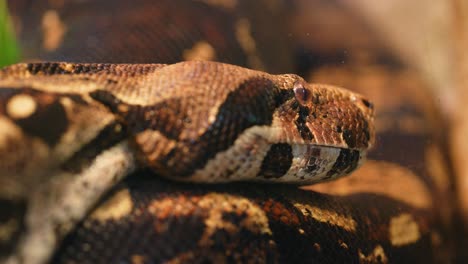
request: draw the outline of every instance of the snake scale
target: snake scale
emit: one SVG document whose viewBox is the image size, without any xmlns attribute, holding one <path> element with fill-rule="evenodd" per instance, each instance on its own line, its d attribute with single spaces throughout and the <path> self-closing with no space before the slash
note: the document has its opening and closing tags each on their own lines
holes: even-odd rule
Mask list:
<svg viewBox="0 0 468 264">
<path fill-rule="evenodd" d="M 299 183 L 303 184 L 330 180 L 354 171 L 360 164 L 373 140 L 373 107 L 369 101 L 350 91 L 329 86 L 308 84 L 297 75 L 270 75 L 225 64 L 193 61 L 170 65 L 69 64 L 65 63 L 19 64 L 4 68 L 0 74 L 2 126 L 4 133 L 3 145 L 0 152 L 5 154 L 0 172 L 12 181 L 10 190 L 25 193 L 49 179 L 64 178 L 68 190 L 62 193 L 52 187 L 44 186 L 44 193 L 57 193 L 54 198 L 32 195 L 34 200 L 44 201 L 39 209 L 32 207 L 27 210 L 40 210 L 41 216 L 27 216 L 35 219 L 35 223 L 27 226 L 28 232 L 23 252 L 26 263 L 42 257 L 34 251 L 47 244 L 47 239 L 57 230 L 82 217 L 100 196 L 114 184 L 137 168 L 149 167 L 157 174 L 166 178 L 197 182 L 225 182 L 250 179 L 257 180 Z M 81 168 L 61 168 L 65 163 L 81 163 Z M 30 179 L 23 185 L 13 186 L 23 179 Z M 55 125 L 42 126 L 52 119 Z M 87 156 L 91 161 L 82 161 Z M 77 203 L 77 199 L 87 201 Z"/>
<path fill-rule="evenodd" d="M 378 263 L 447 260 L 445 251 L 444 219 L 433 203 L 443 204 L 443 192 L 422 167 L 412 166 L 413 154 L 404 157 L 394 154 L 391 142 L 410 138 L 411 153 L 418 153 L 420 137 L 393 131 L 408 114 L 419 126 L 419 108 L 376 112 L 377 143 L 367 162 L 349 178 L 299 189 L 296 185 L 234 182 L 245 177 L 263 181 L 284 181 L 304 184 L 327 180 L 350 173 L 362 164 L 365 150 L 373 143 L 372 104 L 358 94 L 329 85 L 313 84 L 294 74 L 272 75 L 264 72 L 291 73 L 292 57 L 286 55 L 290 46 L 279 33 L 274 36 L 259 28 L 271 27 L 271 18 L 261 14 L 284 17 L 283 1 L 139 1 L 130 4 L 125 1 L 39 2 L 11 1 L 9 6 L 22 25 L 20 37 L 27 57 L 55 60 L 99 63 L 25 63 L 4 68 L 0 74 L 0 118 L 3 129 L 0 153 L 2 208 L 8 208 L 1 218 L 0 256 L 11 262 L 42 262 L 49 258 L 54 263 L 211 263 L 305 263 Z M 317 69 L 317 55 L 302 49 L 302 59 L 295 71 L 304 76 L 312 68 L 314 84 L 318 80 L 328 83 L 334 78 L 321 78 L 332 75 L 356 82 L 363 64 L 348 63 L 354 71 L 325 64 Z M 388 78 L 406 80 L 405 67 L 393 61 Z M 177 62 L 186 59 L 210 59 L 262 70 L 258 71 L 216 62 Z M 372 95 L 378 111 L 386 101 Z M 382 120 L 394 120 L 395 124 L 382 129 Z M 223 184 L 200 184 L 210 180 L 229 181 Z M 42 38 L 33 24 L 38 24 L 42 20 Z M 143 63 L 166 63 L 162 64 L 113 64 L 108 62 Z M 44 126 L 49 118 L 54 120 L 53 126 Z M 281 32 L 285 25 L 279 23 L 274 27 Z M 166 179 L 175 176 L 186 183 Z M 11 148 L 24 150 L 11 153 Z M 430 201 L 429 191 L 436 202 Z"/>
</svg>

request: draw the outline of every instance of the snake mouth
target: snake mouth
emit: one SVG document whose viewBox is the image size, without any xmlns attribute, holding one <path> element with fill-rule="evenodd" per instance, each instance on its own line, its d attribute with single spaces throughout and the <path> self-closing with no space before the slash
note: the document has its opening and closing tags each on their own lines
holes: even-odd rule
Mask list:
<svg viewBox="0 0 468 264">
<path fill-rule="evenodd" d="M 272 145 L 263 160 L 260 172 L 256 178 L 262 181 L 270 181 L 299 184 L 302 185 L 332 180 L 349 174 L 362 165 L 366 158 L 367 150 L 352 149 L 325 145 L 277 143 Z"/>
</svg>

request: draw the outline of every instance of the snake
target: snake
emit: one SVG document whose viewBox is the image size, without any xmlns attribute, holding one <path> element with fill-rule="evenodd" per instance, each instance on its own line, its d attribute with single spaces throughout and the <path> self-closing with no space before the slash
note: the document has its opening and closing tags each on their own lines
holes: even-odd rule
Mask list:
<svg viewBox="0 0 468 264">
<path fill-rule="evenodd" d="M 13 263 L 83 263 L 98 262 L 165 263 L 222 262 L 285 263 L 322 262 L 370 263 L 433 261 L 433 250 L 444 246 L 438 224 L 418 176 L 432 186 L 421 169 L 412 170 L 410 157 L 394 156 L 386 162 L 379 161 L 387 152 L 392 154 L 392 144 L 386 144 L 387 135 L 380 130 L 376 148 L 381 152 L 371 152 L 371 159 L 358 170 L 375 139 L 372 103 L 357 93 L 307 80 L 293 74 L 273 75 L 264 72 L 283 73 L 290 72 L 286 47 L 281 45 L 274 56 L 264 54 L 282 41 L 257 39 L 255 45 L 273 45 L 264 49 L 255 48 L 248 30 L 262 34 L 269 31 L 256 30 L 256 26 L 266 26 L 259 16 L 247 20 L 239 9 L 209 1 L 161 1 L 150 3 L 108 5 L 104 3 L 67 3 L 63 6 L 50 3 L 43 16 L 44 43 L 31 44 L 41 40 L 32 27 L 23 27 L 27 57 L 75 62 L 22 63 L 4 68 L 0 80 L 1 116 L 5 146 L 0 155 L 7 163 L 0 163 L 2 204 L 9 209 L 0 222 L 4 235 L 0 243 L 0 256 Z M 104 16 L 110 15 L 115 7 L 125 11 L 119 14 L 119 31 L 108 31 L 107 24 L 92 12 L 105 9 Z M 267 2 L 238 1 L 238 7 L 248 6 L 245 10 L 279 11 Z M 53 40 L 61 35 L 49 36 L 49 26 L 66 33 L 63 43 L 54 46 Z M 107 49 L 75 49 L 74 45 L 94 46 L 93 37 L 107 44 Z M 245 68 L 218 62 L 182 61 L 195 55 L 239 65 Z M 23 24 L 35 23 L 36 11 L 24 16 Z M 390 77 L 399 80 L 400 66 L 392 66 Z M 180 28 L 174 30 L 158 27 L 170 20 Z M 387 119 L 407 120 L 398 112 L 389 112 Z M 94 19 L 82 19 L 69 10 L 80 10 Z M 328 183 L 298 188 L 299 185 L 339 179 Z M 377 110 L 384 108 L 387 101 L 379 100 Z M 402 136 L 388 133 L 393 142 Z M 131 31 L 130 37 L 120 38 L 121 33 Z M 45 126 L 50 117 L 55 120 L 52 126 Z M 352 74 L 359 74 L 359 65 L 355 65 Z M 417 140 L 412 135 L 409 150 Z M 334 82 L 332 78 L 325 78 L 324 83 Z M 160 62 L 167 64 L 132 64 Z M 382 109 L 377 120 L 382 122 Z M 240 48 L 230 44 L 240 42 Z M 220 41 L 221 34 L 228 42 Z M 352 177 L 340 177 L 352 173 Z"/>
<path fill-rule="evenodd" d="M 3 134 L 1 174 L 9 180 L 17 183 L 26 178 L 38 178 L 12 190 L 26 194 L 36 184 L 57 178 L 67 182 L 66 192 L 59 192 L 45 183 L 41 193 L 57 193 L 50 205 L 46 201 L 51 197 L 30 196 L 43 205 L 27 209 L 32 212 L 39 211 L 42 216 L 27 216 L 37 220 L 28 227 L 20 259 L 27 263 L 41 259 L 40 245 L 50 247 L 45 241 L 56 234 L 53 230 L 69 226 L 77 219 L 81 219 L 98 198 L 115 183 L 138 168 L 148 167 L 156 174 L 169 179 L 197 182 L 226 182 L 244 180 L 252 180 L 306 184 L 331 180 L 350 173 L 359 167 L 374 139 L 373 126 L 373 106 L 367 99 L 353 92 L 332 86 L 307 83 L 296 74 L 272 75 L 235 66 L 213 62 L 191 61 L 170 65 L 82 64 L 56 63 L 18 64 L 3 69 L 0 73 L 1 115 Z M 68 167 L 69 163 L 80 164 L 79 168 Z"/>
</svg>

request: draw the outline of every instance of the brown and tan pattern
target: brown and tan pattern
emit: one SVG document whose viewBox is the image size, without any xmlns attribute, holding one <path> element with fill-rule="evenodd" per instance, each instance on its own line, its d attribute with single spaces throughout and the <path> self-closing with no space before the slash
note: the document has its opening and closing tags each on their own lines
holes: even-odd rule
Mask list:
<svg viewBox="0 0 468 264">
<path fill-rule="evenodd" d="M 66 238 L 54 258 L 53 263 L 74 262 L 113 262 L 121 260 L 130 261 L 138 256 L 144 258 L 146 262 L 174 262 L 189 263 L 193 262 L 280 263 L 326 263 L 359 262 L 366 259 L 372 259 L 371 263 L 381 263 L 389 259 L 396 262 L 431 261 L 433 254 L 419 254 L 432 244 L 431 222 L 426 222 L 429 217 L 424 210 L 405 205 L 384 195 L 365 193 L 342 197 L 297 190 L 295 186 L 238 184 L 206 186 L 179 184 L 157 179 L 143 171 L 129 178 L 110 195 L 110 200 L 124 192 L 130 193 L 133 206 L 129 214 L 110 221 L 104 222 L 93 214 L 84 221 L 72 235 Z M 368 214 L 369 207 L 372 213 Z"/>
<path fill-rule="evenodd" d="M 426 85 L 417 78 L 417 74 L 391 54 L 364 22 L 334 1 L 284 1 L 278 0 L 238 1 L 136 1 L 131 4 L 125 1 L 15 1 L 10 3 L 26 58 L 89 62 L 160 63 L 172 64 L 183 59 L 210 59 L 265 70 L 272 73 L 297 72 L 307 80 L 334 84 L 360 91 L 375 103 L 377 141 L 366 163 L 350 177 L 324 184 L 304 187 L 257 184 L 230 184 L 218 185 L 182 184 L 164 180 L 147 170 L 134 172 L 99 202 L 95 209 L 60 243 L 52 262 L 124 262 L 141 263 L 164 262 L 184 263 L 203 262 L 276 262 L 365 263 L 450 262 L 453 258 L 450 227 L 452 191 L 443 140 L 440 120 L 431 96 L 425 92 Z M 85 102 L 66 101 L 83 109 L 91 102 L 101 102 L 100 107 L 89 111 L 111 113 L 119 118 L 101 121 L 106 129 L 65 165 L 66 170 L 77 172 L 89 165 L 89 158 L 102 157 L 93 146 L 105 149 L 129 135 L 125 123 L 130 113 L 141 118 L 140 112 L 150 110 L 144 105 L 137 112 L 133 106 L 146 103 L 136 98 L 131 98 L 122 90 L 119 97 L 85 85 L 75 80 L 84 93 L 90 93 Z M 354 169 L 358 156 L 354 151 L 331 153 L 323 148 L 305 147 L 294 148 L 287 143 L 276 143 L 263 155 L 268 158 L 257 165 L 268 179 L 280 178 L 292 166 L 306 167 L 311 172 L 328 162 L 310 158 L 306 164 L 295 163 L 297 155 L 332 156 L 342 161 L 328 169 L 346 171 Z M 19 231 L 23 230 L 25 204 L 12 199 L 0 202 L 10 209 L 0 219 L 1 232 L 0 253 L 11 252 Z M 306 116 L 327 108 L 298 107 L 310 97 L 300 82 L 293 85 L 294 97 L 298 103 L 295 115 L 287 119 L 296 136 L 309 141 L 321 137 L 311 132 Z M 178 132 L 188 124 L 179 121 L 175 131 L 152 124 L 164 132 L 142 134 L 140 147 L 172 135 L 169 144 L 185 134 Z M 26 97 L 19 96 L 7 107 L 14 117 L 26 116 L 35 110 L 36 104 Z M 103 175 L 91 170 L 87 174 L 96 181 Z M 173 108 L 165 113 L 166 120 L 177 116 Z M 67 64 L 61 64 L 64 75 L 74 69 Z M 325 135 L 340 131 L 338 127 L 330 126 Z M 97 135 L 92 131 L 81 138 L 86 141 Z M 18 102 L 25 102 L 26 108 L 17 111 Z M 227 166 L 232 169 L 241 169 L 231 162 Z M 147 154 L 158 148 L 150 145 Z M 138 164 L 146 163 L 139 154 Z M 291 40 L 297 49 L 293 53 Z M 211 166 L 216 171 L 222 170 L 217 166 Z M 245 85 L 251 88 L 256 81 Z"/>
<path fill-rule="evenodd" d="M 325 175 L 330 178 L 349 173 L 357 167 L 365 152 L 373 144 L 373 106 L 360 95 L 338 88 L 324 85 L 308 84 L 297 75 L 271 75 L 221 63 L 192 61 L 171 65 L 68 64 L 64 63 L 20 64 L 5 68 L 0 72 L 2 92 L 7 94 L 1 98 L 7 110 L 2 111 L 4 121 L 20 127 L 25 137 L 39 138 L 54 151 L 60 138 L 68 131 L 67 109 L 70 105 L 49 102 L 75 98 L 77 106 L 86 102 L 86 107 L 93 108 L 106 107 L 110 120 L 117 122 L 135 145 L 136 151 L 145 164 L 165 177 L 205 181 L 221 181 L 262 177 L 259 165 L 272 144 L 287 144 L 291 148 L 274 150 L 291 156 L 294 160 L 285 161 L 291 165 L 279 179 L 294 181 L 294 176 L 298 175 L 309 182 L 317 181 L 309 175 Z M 9 108 L 18 100 L 18 96 L 28 96 L 28 105 L 39 105 L 24 118 Z M 53 131 L 42 132 L 39 127 L 45 116 L 50 119 L 63 119 Z M 95 123 L 83 123 L 74 128 L 82 133 L 90 126 L 97 127 Z M 61 153 L 61 161 L 67 161 L 70 155 L 81 150 L 69 149 L 70 154 Z M 232 171 L 229 173 L 215 173 L 215 168 Z M 105 123 L 95 130 L 102 130 L 110 124 Z M 81 145 L 87 145 L 91 140 L 85 138 Z M 49 161 L 55 159 L 53 155 L 43 158 Z M 13 165 L 7 164 L 1 167 L 7 169 Z M 47 99 L 47 95 L 58 99 Z M 307 171 L 300 167 L 308 166 Z"/>
<path fill-rule="evenodd" d="M 15 131 L 0 134 L 3 144 L 0 148 L 1 155 L 16 157 L 16 152 L 26 153 L 29 146 L 11 151 L 9 145 L 19 145 L 25 141 L 37 141 L 44 153 L 33 153 L 14 158 L 13 162 L 3 161 L 0 165 L 1 178 L 12 180 L 30 178 L 20 189 L 29 190 L 15 195 L 29 203 L 25 217 L 35 223 L 27 223 L 18 254 L 20 261 L 28 262 L 46 259 L 56 243 L 89 209 L 101 195 L 135 168 L 149 167 L 158 175 L 166 178 L 207 183 L 246 180 L 278 181 L 304 184 L 329 180 L 351 173 L 358 167 L 374 140 L 373 123 L 373 108 L 370 102 L 359 95 L 343 89 L 325 85 L 309 84 L 297 75 L 272 75 L 222 63 L 190 61 L 171 65 L 38 63 L 13 65 L 0 70 L 1 120 Z M 106 121 L 100 124 L 75 110 L 80 108 L 99 109 Z M 44 119 L 56 119 L 56 125 L 49 128 L 41 129 Z M 60 141 L 71 133 L 75 149 Z M 119 155 L 132 157 L 123 165 Z M 110 181 L 89 174 L 106 175 Z M 40 194 L 32 190 L 34 185 L 39 185 Z M 52 197 L 41 193 L 58 192 Z M 8 135 L 16 133 L 18 142 Z M 24 102 L 27 108 L 14 107 Z M 60 188 L 67 187 L 57 191 L 57 181 L 61 182 Z M 290 157 L 285 159 L 274 158 L 283 156 Z M 279 144 L 289 147 L 276 148 Z M 38 243 L 48 239 L 48 243 Z"/>
</svg>

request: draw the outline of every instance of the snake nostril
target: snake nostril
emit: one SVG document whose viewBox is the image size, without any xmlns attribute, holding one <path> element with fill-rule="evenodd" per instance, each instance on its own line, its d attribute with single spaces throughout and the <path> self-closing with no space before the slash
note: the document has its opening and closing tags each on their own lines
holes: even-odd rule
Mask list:
<svg viewBox="0 0 468 264">
<path fill-rule="evenodd" d="M 374 110 L 374 107 L 372 103 L 365 99 L 361 99 L 362 103 L 368 108 L 372 110 L 373 108 Z"/>
</svg>

